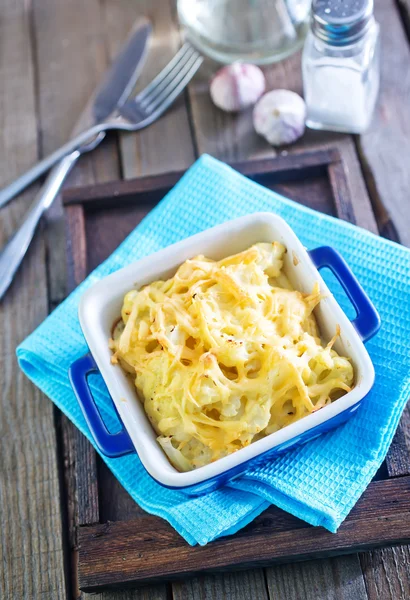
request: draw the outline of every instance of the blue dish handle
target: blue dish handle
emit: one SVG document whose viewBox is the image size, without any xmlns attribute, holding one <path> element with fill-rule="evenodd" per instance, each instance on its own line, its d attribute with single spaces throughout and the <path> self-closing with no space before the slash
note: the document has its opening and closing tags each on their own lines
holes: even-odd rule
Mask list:
<svg viewBox="0 0 410 600">
<path fill-rule="evenodd" d="M 129 435 L 124 428 L 119 433 L 112 434 L 109 432 L 102 419 L 101 415 L 92 395 L 87 380 L 88 375 L 93 372 L 98 372 L 98 368 L 91 354 L 87 354 L 74 362 L 69 369 L 69 378 L 75 394 L 95 442 L 100 451 L 105 455 L 112 458 L 118 457 L 136 451 Z"/>
<path fill-rule="evenodd" d="M 338 279 L 356 310 L 357 316 L 352 322 L 358 334 L 364 342 L 368 340 L 377 333 L 380 327 L 380 318 L 374 306 L 347 264 L 343 258 L 334 248 L 327 246 L 323 246 L 309 251 L 309 255 L 317 269 L 328 267 Z"/>
</svg>

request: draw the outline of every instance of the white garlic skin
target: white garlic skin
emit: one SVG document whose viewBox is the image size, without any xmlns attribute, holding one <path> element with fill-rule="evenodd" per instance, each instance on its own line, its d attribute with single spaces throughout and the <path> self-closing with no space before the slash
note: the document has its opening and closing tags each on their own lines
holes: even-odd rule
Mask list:
<svg viewBox="0 0 410 600">
<path fill-rule="evenodd" d="M 256 132 L 262 136 L 271 144 L 275 146 L 292 143 L 302 136 L 305 130 L 306 110 L 306 106 L 304 101 L 299 95 L 292 91 L 279 89 L 269 92 L 262 97 L 254 108 L 253 115 L 253 121 Z"/>
<path fill-rule="evenodd" d="M 235 112 L 243 110 L 255 104 L 265 91 L 265 78 L 263 73 L 260 68 L 252 64 L 238 63 L 234 63 L 220 69 L 215 75 L 211 81 L 210 86 L 210 93 L 212 100 L 216 106 L 225 111 L 230 112 Z"/>
</svg>

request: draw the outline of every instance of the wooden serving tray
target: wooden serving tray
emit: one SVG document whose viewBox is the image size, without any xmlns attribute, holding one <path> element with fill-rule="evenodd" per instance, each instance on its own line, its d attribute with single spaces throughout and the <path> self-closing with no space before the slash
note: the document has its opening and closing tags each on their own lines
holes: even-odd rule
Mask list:
<svg viewBox="0 0 410 600">
<path fill-rule="evenodd" d="M 397 465 L 409 462 L 405 445 L 400 442 L 403 432 L 399 431 L 391 452 L 376 477 L 335 535 L 320 527 L 313 527 L 273 506 L 235 535 L 217 540 L 204 547 L 190 547 L 166 521 L 142 511 L 119 484 L 85 438 L 68 420 L 62 417 L 61 421 L 65 470 L 69 539 L 72 549 L 72 569 L 79 575 L 75 580 L 75 587 L 85 591 L 100 591 L 106 588 L 120 588 L 150 581 L 165 580 L 211 571 L 263 565 L 339 554 L 410 541 L 410 476 L 393 477 L 401 473 Z M 67 190 L 64 195 L 68 240 L 69 285 L 72 290 L 111 252 L 183 175 L 178 172 Z M 233 165 L 236 169 L 267 187 L 320 211 L 354 222 L 354 214 L 343 164 L 337 150 L 324 150 L 265 160 L 257 160 Z"/>
</svg>

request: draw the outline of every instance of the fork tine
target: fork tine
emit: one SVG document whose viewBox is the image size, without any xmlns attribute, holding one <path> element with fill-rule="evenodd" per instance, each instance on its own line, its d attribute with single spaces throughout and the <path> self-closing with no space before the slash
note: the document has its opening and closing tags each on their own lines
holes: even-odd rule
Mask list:
<svg viewBox="0 0 410 600">
<path fill-rule="evenodd" d="M 135 101 L 141 102 L 168 76 L 179 62 L 184 58 L 185 54 L 193 50 L 192 46 L 188 43 L 185 43 L 174 56 L 170 61 L 158 74 L 135 98 Z"/>
<path fill-rule="evenodd" d="M 154 102 L 147 107 L 147 111 L 151 113 L 150 118 L 151 121 L 157 118 L 171 105 L 178 95 L 182 92 L 199 68 L 204 60 L 202 56 L 196 53 L 196 56 L 193 57 L 185 69 L 181 71 L 169 86 L 164 90 L 160 96 L 156 98 Z"/>
<path fill-rule="evenodd" d="M 177 78 L 178 78 L 180 73 L 185 71 L 187 65 L 191 63 L 193 57 L 197 56 L 198 52 L 191 47 L 174 66 L 162 80 L 156 86 L 150 93 L 145 94 L 143 98 L 138 98 L 137 101 L 146 109 L 157 97 L 161 95 L 166 88 Z"/>
</svg>

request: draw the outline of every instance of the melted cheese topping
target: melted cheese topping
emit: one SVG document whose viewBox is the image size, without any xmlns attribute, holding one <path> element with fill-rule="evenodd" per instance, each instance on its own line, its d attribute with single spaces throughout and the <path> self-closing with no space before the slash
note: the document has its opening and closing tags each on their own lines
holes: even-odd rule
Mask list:
<svg viewBox="0 0 410 600">
<path fill-rule="evenodd" d="M 197 468 L 247 446 L 251 443 L 284 427 L 323 407 L 352 389 L 354 376 L 352 365 L 347 358 L 340 356 L 331 348 L 339 332 L 327 346 L 322 345 L 313 311 L 320 300 L 319 287 L 316 283 L 311 294 L 305 295 L 293 289 L 282 269 L 285 249 L 279 242 L 257 244 L 242 253 L 217 261 L 198 256 L 182 264 L 172 279 L 154 282 L 140 289 L 128 292 L 124 299 L 121 322 L 117 325 L 111 345 L 114 363 L 118 361 L 135 379 L 135 385 L 162 447 L 173 465 L 182 472 Z"/>
</svg>

